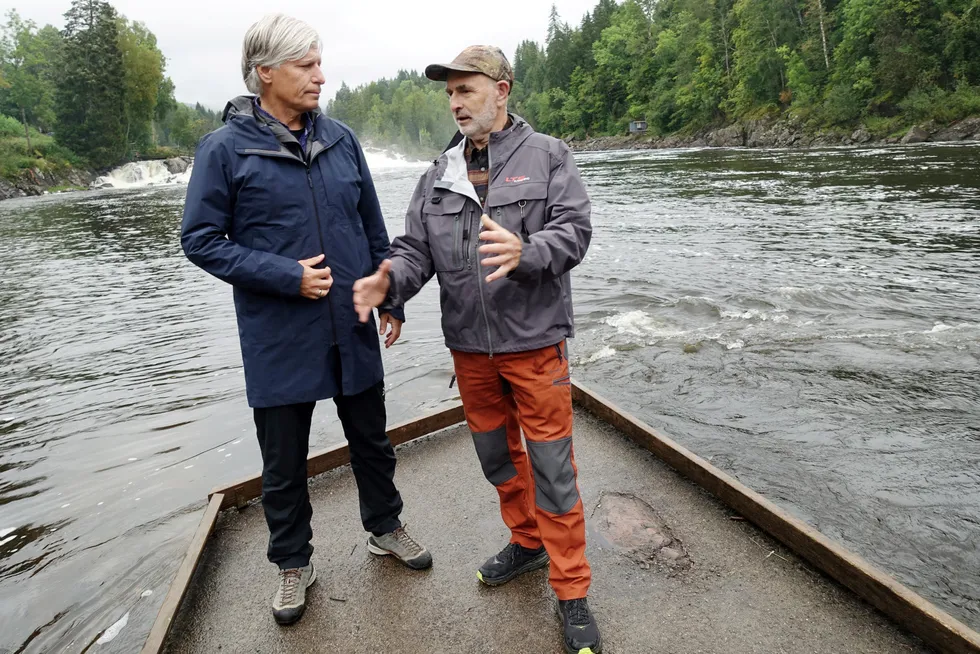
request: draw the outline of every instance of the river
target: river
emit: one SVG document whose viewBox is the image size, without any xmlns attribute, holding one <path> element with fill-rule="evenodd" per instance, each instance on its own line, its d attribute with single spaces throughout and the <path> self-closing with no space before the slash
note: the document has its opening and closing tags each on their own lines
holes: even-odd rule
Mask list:
<svg viewBox="0 0 980 654">
<path fill-rule="evenodd" d="M 576 157 L 593 199 L 594 239 L 587 258 L 572 276 L 579 334 L 570 347 L 574 376 L 886 571 L 977 630 L 980 626 L 980 187 L 978 146 L 919 146 L 906 148 L 799 151 L 691 150 L 580 154 Z M 134 652 L 142 644 L 212 487 L 258 471 L 259 455 L 247 406 L 230 289 L 185 261 L 177 241 L 185 186 L 171 184 L 0 202 L 0 652 Z M 390 421 L 405 420 L 453 401 L 450 359 L 440 336 L 435 282 L 410 304 L 402 342 L 386 354 Z M 392 236 L 403 232 L 402 217 L 421 168 L 374 157 L 376 183 Z M 343 440 L 330 402 L 314 414 L 313 447 L 323 447 Z"/>
</svg>

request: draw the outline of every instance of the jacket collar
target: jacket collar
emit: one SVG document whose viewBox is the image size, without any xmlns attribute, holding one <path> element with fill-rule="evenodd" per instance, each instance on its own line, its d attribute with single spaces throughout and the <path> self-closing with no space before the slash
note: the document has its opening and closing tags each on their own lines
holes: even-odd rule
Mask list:
<svg viewBox="0 0 980 654">
<path fill-rule="evenodd" d="M 296 158 L 283 141 L 287 139 L 295 142 L 295 138 L 282 124 L 272 123 L 256 116 L 254 105 L 255 95 L 243 95 L 228 101 L 221 118 L 235 132 L 235 151 L 244 154 L 264 154 L 272 156 L 287 156 Z M 308 149 L 312 157 L 342 140 L 347 134 L 336 122 L 324 116 L 318 111 L 313 111 L 310 116 L 312 127 Z"/>
<path fill-rule="evenodd" d="M 465 196 L 480 204 L 475 188 L 469 181 L 465 156 L 466 140 L 461 134 L 457 133 L 444 153 L 436 160 L 437 180 L 434 184 L 434 188 L 443 188 Z M 491 191 L 493 181 L 516 151 L 534 131 L 526 121 L 515 114 L 509 114 L 511 125 L 502 131 L 492 133 L 489 140 L 490 176 Z M 490 198 L 490 191 L 486 196 Z"/>
</svg>

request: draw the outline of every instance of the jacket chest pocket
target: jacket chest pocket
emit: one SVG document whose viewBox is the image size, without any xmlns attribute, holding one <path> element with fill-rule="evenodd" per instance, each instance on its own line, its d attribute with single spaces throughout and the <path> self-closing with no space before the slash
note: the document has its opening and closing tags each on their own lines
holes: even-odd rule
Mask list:
<svg viewBox="0 0 980 654">
<path fill-rule="evenodd" d="M 435 272 L 455 272 L 463 270 L 466 263 L 466 242 L 472 240 L 472 235 L 468 233 L 472 227 L 464 214 L 466 198 L 454 193 L 436 195 L 428 199 L 423 206 L 423 213 Z"/>
<path fill-rule="evenodd" d="M 524 237 L 542 230 L 546 220 L 546 209 L 548 190 L 546 182 L 530 182 L 517 185 L 496 187 L 489 190 L 489 204 L 492 219 L 507 230 Z"/>
</svg>

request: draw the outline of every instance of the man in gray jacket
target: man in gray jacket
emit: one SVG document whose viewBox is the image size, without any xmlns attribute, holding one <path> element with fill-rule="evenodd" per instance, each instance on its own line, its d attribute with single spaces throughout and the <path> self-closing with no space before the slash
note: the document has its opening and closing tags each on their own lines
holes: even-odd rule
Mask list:
<svg viewBox="0 0 980 654">
<path fill-rule="evenodd" d="M 592 575 L 585 557 L 585 522 L 572 446 L 572 408 L 566 340 L 574 331 L 569 271 L 583 259 L 591 239 L 590 202 L 569 149 L 562 141 L 536 132 L 521 118 L 506 111 L 514 73 L 504 54 L 496 47 L 471 46 L 449 64 L 428 66 L 426 76 L 445 83 L 460 134 L 420 179 L 407 213 L 406 234 L 393 242 L 390 256 L 373 275 L 354 284 L 354 305 L 363 321 L 375 306 L 403 306 L 436 274 L 441 288 L 442 324 L 447 347 L 451 350 L 463 405 L 485 476 L 498 490 L 503 520 L 511 530 L 510 544 L 486 561 L 476 575 L 492 587 L 550 563 L 550 582 L 559 600 L 566 651 L 578 654 L 601 653 L 601 637 L 586 599 Z M 527 442 L 527 452 L 522 445 L 522 429 Z"/>
</svg>

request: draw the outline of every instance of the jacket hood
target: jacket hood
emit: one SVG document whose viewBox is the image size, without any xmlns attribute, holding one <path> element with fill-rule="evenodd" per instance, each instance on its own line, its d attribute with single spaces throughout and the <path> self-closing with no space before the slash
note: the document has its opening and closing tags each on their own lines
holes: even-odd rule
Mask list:
<svg viewBox="0 0 980 654">
<path fill-rule="evenodd" d="M 222 113 L 221 118 L 222 122 L 227 123 L 230 117 L 239 114 L 243 114 L 251 117 L 255 117 L 254 106 L 253 102 L 257 96 L 251 95 L 242 95 L 234 98 L 228 101 Z"/>
</svg>

